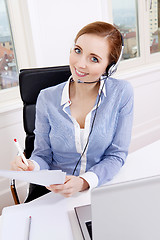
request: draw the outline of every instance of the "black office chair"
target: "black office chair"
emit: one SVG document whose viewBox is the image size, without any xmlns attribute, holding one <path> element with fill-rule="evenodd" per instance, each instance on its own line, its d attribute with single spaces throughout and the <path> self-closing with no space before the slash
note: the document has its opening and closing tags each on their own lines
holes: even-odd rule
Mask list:
<svg viewBox="0 0 160 240">
<path fill-rule="evenodd" d="M 20 92 L 23 103 L 23 117 L 24 129 L 26 133 L 25 146 L 25 155 L 27 159 L 30 157 L 32 152 L 34 148 L 34 141 L 35 135 L 34 137 L 35 121 L 35 108 L 38 95 L 41 90 L 49 87 L 54 86 L 60 83 L 67 81 L 69 77 L 71 74 L 69 66 L 60 66 L 56 67 L 41 68 L 27 69 L 23 69 L 20 71 L 19 78 L 19 82 Z M 27 198 L 25 202 L 28 202 L 49 192 L 45 187 L 33 184 L 30 184 L 28 197 Z M 19 200 L 17 194 L 17 192 L 14 196 L 12 191 L 12 194 L 14 198 L 15 203 L 16 203 L 15 199 L 17 196 L 17 204 Z"/>
</svg>

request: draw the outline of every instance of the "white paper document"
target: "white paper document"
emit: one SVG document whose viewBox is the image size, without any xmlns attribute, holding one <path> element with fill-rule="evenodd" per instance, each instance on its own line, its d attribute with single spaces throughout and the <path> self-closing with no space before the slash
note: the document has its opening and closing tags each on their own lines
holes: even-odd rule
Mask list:
<svg viewBox="0 0 160 240">
<path fill-rule="evenodd" d="M 2 224 L 1 240 L 28 240 L 28 228 L 29 218 L 31 215 L 30 235 L 29 240 L 54 240 L 52 239 L 59 240 L 73 240 L 72 232 L 68 214 L 67 209 L 67 203 L 68 199 L 58 194 L 52 192 L 43 196 L 28 203 L 13 206 L 4 208 L 2 212 Z"/>
<path fill-rule="evenodd" d="M 5 177 L 10 179 L 14 179 L 26 182 L 40 185 L 44 186 L 48 186 L 52 184 L 62 184 L 66 181 L 65 180 L 66 173 L 61 171 L 62 170 L 49 170 L 31 171 L 14 171 L 4 170 L 0 170 L 0 176 Z"/>
</svg>

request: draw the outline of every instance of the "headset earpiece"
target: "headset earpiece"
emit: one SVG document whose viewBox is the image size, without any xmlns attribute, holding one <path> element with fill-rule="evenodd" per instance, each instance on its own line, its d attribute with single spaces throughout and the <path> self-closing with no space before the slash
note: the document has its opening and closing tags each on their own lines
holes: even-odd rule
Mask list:
<svg viewBox="0 0 160 240">
<path fill-rule="evenodd" d="M 114 62 L 110 64 L 109 64 L 106 69 L 106 74 L 107 76 L 111 76 L 113 73 L 113 71 L 115 67 L 116 63 Z"/>
</svg>

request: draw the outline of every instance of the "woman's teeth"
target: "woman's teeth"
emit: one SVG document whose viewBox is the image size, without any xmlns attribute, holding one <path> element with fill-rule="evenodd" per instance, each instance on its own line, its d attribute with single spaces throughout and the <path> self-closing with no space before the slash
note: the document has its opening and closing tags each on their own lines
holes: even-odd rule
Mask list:
<svg viewBox="0 0 160 240">
<path fill-rule="evenodd" d="M 79 71 L 76 69 L 77 74 L 81 76 L 86 76 L 87 74 L 88 73 L 83 73 Z"/>
</svg>

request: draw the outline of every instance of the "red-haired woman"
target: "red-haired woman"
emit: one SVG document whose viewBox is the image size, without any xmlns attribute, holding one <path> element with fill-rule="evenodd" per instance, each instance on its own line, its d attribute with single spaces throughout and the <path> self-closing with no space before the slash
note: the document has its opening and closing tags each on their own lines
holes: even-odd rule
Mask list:
<svg viewBox="0 0 160 240">
<path fill-rule="evenodd" d="M 133 116 L 133 91 L 131 86 L 127 81 L 119 80 L 110 77 L 116 69 L 121 57 L 123 45 L 121 34 L 114 26 L 105 22 L 95 22 L 89 24 L 80 30 L 75 39 L 74 46 L 70 53 L 70 67 L 72 75 L 67 82 L 58 85 L 41 91 L 37 100 L 36 113 L 35 138 L 35 143 L 34 150 L 31 157 L 28 161 L 29 167 L 24 164 L 21 157 L 17 157 L 12 163 L 12 170 L 24 170 L 59 169 L 67 173 L 65 184 L 57 185 L 53 185 L 46 187 L 51 191 L 62 194 L 67 198 L 77 192 L 96 187 L 101 185 L 112 179 L 118 172 L 125 162 L 130 142 Z"/>
</svg>

